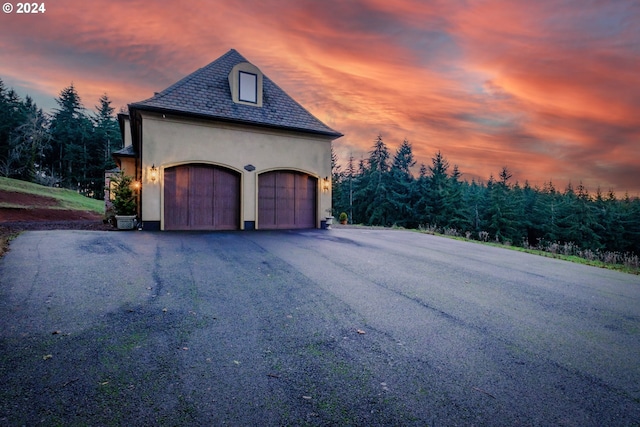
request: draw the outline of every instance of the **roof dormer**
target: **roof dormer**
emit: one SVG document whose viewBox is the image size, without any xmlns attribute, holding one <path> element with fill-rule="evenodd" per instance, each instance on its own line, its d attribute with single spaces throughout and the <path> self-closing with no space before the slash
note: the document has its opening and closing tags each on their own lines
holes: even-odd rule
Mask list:
<svg viewBox="0 0 640 427">
<path fill-rule="evenodd" d="M 233 101 L 238 104 L 248 105 L 258 107 L 262 107 L 263 101 L 263 73 L 255 66 L 247 62 L 241 62 L 234 66 L 229 74 L 228 78 Z"/>
</svg>

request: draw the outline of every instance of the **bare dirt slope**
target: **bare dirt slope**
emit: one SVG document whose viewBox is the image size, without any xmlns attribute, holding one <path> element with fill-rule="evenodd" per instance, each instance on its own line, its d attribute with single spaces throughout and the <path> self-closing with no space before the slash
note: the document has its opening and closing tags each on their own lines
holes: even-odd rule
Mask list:
<svg viewBox="0 0 640 427">
<path fill-rule="evenodd" d="M 103 223 L 103 216 L 94 212 L 78 210 L 59 209 L 59 202 L 54 198 L 25 193 L 0 190 L 0 205 L 13 207 L 0 207 L 0 257 L 8 248 L 8 241 L 10 237 L 22 231 L 31 230 L 72 229 L 105 230 L 112 230 L 111 225 Z"/>
</svg>

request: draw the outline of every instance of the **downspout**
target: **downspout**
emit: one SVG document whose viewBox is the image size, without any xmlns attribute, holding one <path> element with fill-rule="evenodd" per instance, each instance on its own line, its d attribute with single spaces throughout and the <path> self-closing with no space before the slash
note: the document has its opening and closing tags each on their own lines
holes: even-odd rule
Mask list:
<svg viewBox="0 0 640 427">
<path fill-rule="evenodd" d="M 136 159 L 136 176 L 140 183 L 140 190 L 138 196 L 138 200 L 137 207 L 139 223 L 139 229 L 142 229 L 143 224 L 142 221 L 142 202 L 143 194 L 142 167 L 142 142 L 141 144 L 142 136 L 142 121 L 140 116 L 138 116 L 140 119 L 137 126 L 139 130 L 138 139 L 138 147 Z"/>
</svg>

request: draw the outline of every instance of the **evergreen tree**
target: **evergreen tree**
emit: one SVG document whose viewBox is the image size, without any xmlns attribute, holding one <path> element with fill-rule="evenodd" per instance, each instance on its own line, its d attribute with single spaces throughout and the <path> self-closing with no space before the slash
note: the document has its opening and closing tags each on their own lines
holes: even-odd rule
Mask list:
<svg viewBox="0 0 640 427">
<path fill-rule="evenodd" d="M 414 221 L 420 226 L 428 225 L 430 220 L 431 210 L 429 203 L 429 185 L 430 183 L 428 175 L 428 168 L 424 163 L 420 165 L 419 175 L 413 187 L 413 203 Z"/>
<path fill-rule="evenodd" d="M 381 174 L 387 173 L 389 170 L 389 161 L 390 153 L 387 146 L 384 142 L 380 133 L 376 139 L 373 146 L 371 151 L 369 153 L 368 165 L 368 169 L 373 172 L 378 172 Z"/>
<path fill-rule="evenodd" d="M 347 170 L 343 171 L 341 165 L 338 164 L 338 159 L 332 147 L 332 215 L 338 217 L 341 212 L 349 212 L 350 206 L 350 187 L 354 172 L 353 167 L 353 159 L 351 156 L 348 165 Z"/>
<path fill-rule="evenodd" d="M 517 182 L 510 188 L 508 201 L 511 211 L 511 234 L 509 237 L 509 241 L 517 245 L 523 245 L 528 243 L 529 220 L 525 215 L 526 204 L 525 195 L 525 189 Z"/>
<path fill-rule="evenodd" d="M 624 228 L 623 236 L 622 240 L 626 243 L 625 251 L 633 252 L 638 255 L 640 255 L 640 198 L 631 199 L 627 193 L 620 206 L 621 218 L 621 222 Z"/>
<path fill-rule="evenodd" d="M 393 209 L 388 220 L 390 223 L 405 227 L 415 227 L 416 223 L 412 207 L 412 202 L 413 176 L 411 170 L 416 162 L 413 156 L 411 144 L 406 138 L 396 152 L 390 170 L 390 190 L 389 197 Z"/>
<path fill-rule="evenodd" d="M 353 223 L 368 223 L 366 216 L 366 211 L 370 203 L 370 195 L 367 194 L 366 189 L 368 186 L 368 171 L 364 159 L 360 159 L 358 163 L 358 170 L 352 181 L 353 194 L 352 213 L 352 217 L 351 219 Z"/>
<path fill-rule="evenodd" d="M 526 240 L 526 244 L 535 246 L 542 237 L 542 228 L 536 219 L 538 209 L 539 191 L 531 187 L 528 181 L 525 181 L 525 184 L 521 191 L 520 202 L 516 213 L 516 217 L 521 219 L 521 227 L 523 227 L 521 233 Z"/>
<path fill-rule="evenodd" d="M 542 232 L 541 240 L 548 242 L 555 242 L 560 240 L 561 232 L 559 224 L 560 213 L 562 205 L 562 195 L 556 189 L 551 180 L 545 184 L 539 198 L 539 202 L 536 207 L 535 223 L 539 225 Z"/>
<path fill-rule="evenodd" d="M 59 107 L 54 112 L 51 125 L 52 142 L 48 162 L 51 166 L 51 175 L 59 180 L 61 184 L 69 188 L 77 187 L 80 180 L 83 164 L 83 147 L 87 132 L 86 131 L 87 122 L 81 100 L 73 84 L 62 90 L 56 101 Z"/>
<path fill-rule="evenodd" d="M 445 197 L 443 209 L 446 222 L 445 226 L 456 230 L 459 232 L 463 232 L 469 230 L 470 226 L 468 219 L 469 215 L 468 210 L 464 205 L 463 184 L 460 179 L 462 175 L 457 165 L 454 165 L 452 172 L 448 179 L 447 190 Z"/>
<path fill-rule="evenodd" d="M 126 175 L 122 171 L 110 177 L 113 184 L 114 195 L 113 204 L 116 215 L 134 215 L 137 213 L 136 209 L 137 207 L 136 194 L 133 188 L 133 177 Z"/>
<path fill-rule="evenodd" d="M 48 130 L 48 119 L 41 109 L 40 110 L 28 95 L 24 103 L 24 118 L 22 124 L 15 128 L 10 141 L 11 149 L 9 158 L 16 161 L 16 165 L 11 174 L 14 178 L 46 184 L 44 177 L 43 168 L 44 152 L 49 146 L 50 136 Z"/>
<path fill-rule="evenodd" d="M 464 201 L 467 207 L 467 216 L 466 221 L 469 225 L 470 230 L 474 232 L 477 237 L 481 240 L 478 233 L 485 231 L 485 224 L 484 215 L 487 196 L 486 187 L 477 183 L 474 178 L 471 183 L 466 187 L 464 195 Z"/>
<path fill-rule="evenodd" d="M 390 189 L 389 161 L 390 153 L 387 146 L 383 141 L 381 135 L 378 135 L 371 152 L 368 162 L 369 166 L 368 171 L 368 190 L 371 195 L 371 203 L 367 206 L 366 213 L 369 224 L 386 226 L 391 225 L 390 220 L 392 215 L 393 207 L 388 197 Z"/>
<path fill-rule="evenodd" d="M 512 176 L 507 167 L 503 167 L 500 173 L 498 182 L 492 182 L 494 177 L 490 180 L 491 186 L 489 192 L 489 196 L 490 202 L 488 210 L 488 231 L 493 235 L 497 241 L 507 241 L 511 243 L 519 243 L 523 237 L 518 233 L 518 225 L 516 222 L 516 214 L 512 197 L 512 190 L 510 186 L 509 181 Z"/>
<path fill-rule="evenodd" d="M 392 214 L 393 207 L 388 197 L 389 186 L 389 162 L 390 152 L 379 134 L 370 152 L 366 168 L 364 168 L 358 192 L 359 199 L 364 202 L 363 211 L 365 223 L 373 225 L 390 225 L 389 220 Z"/>
<path fill-rule="evenodd" d="M 7 97 L 7 90 L 2 80 L 0 78 L 0 162 L 6 161 L 10 148 L 9 142 L 10 140 L 9 136 L 14 127 L 12 122 L 10 119 L 10 106 Z"/>
<path fill-rule="evenodd" d="M 595 230 L 599 228 L 595 220 L 595 216 L 591 204 L 590 197 L 586 188 L 580 182 L 576 193 L 570 184 L 565 191 L 563 216 L 560 219 L 563 231 L 562 242 L 571 242 L 583 248 L 598 249 L 602 247 L 599 241 L 599 238 Z"/>
<path fill-rule="evenodd" d="M 487 212 L 487 230 L 493 237 L 494 235 L 496 241 L 503 241 L 506 228 L 503 212 L 503 208 L 505 204 L 506 194 L 506 189 L 493 179 L 495 178 L 491 174 L 488 184 L 488 190 L 489 204 Z"/>
<path fill-rule="evenodd" d="M 353 203 L 354 185 L 354 181 L 356 174 L 354 159 L 353 154 L 350 154 L 347 166 L 346 177 L 345 181 L 346 187 L 344 193 L 348 195 L 348 208 L 344 211 L 348 213 L 348 222 L 353 224 Z"/>
<path fill-rule="evenodd" d="M 447 225 L 448 221 L 446 209 L 447 197 L 449 189 L 448 171 L 449 163 L 439 150 L 432 159 L 432 165 L 428 168 L 430 173 L 429 182 L 427 193 L 427 203 L 429 207 L 428 223 L 433 226 L 442 227 Z"/>
<path fill-rule="evenodd" d="M 111 155 L 115 151 L 119 150 L 123 147 L 123 143 L 120 132 L 118 123 L 114 115 L 115 110 L 111 105 L 111 101 L 106 94 L 103 94 L 99 100 L 99 105 L 94 106 L 96 111 L 92 118 L 94 125 L 96 142 L 100 145 L 100 149 L 103 153 L 102 166 L 103 170 L 115 168 L 115 164 Z"/>
<path fill-rule="evenodd" d="M 25 105 L 17 94 L 13 89 L 6 90 L 3 82 L 0 79 L 0 174 L 9 177 L 19 178 L 25 169 L 25 165 L 22 164 L 25 151 L 16 138 L 16 131 L 26 120 L 26 109 Z"/>
<path fill-rule="evenodd" d="M 602 247 L 612 251 L 620 251 L 624 253 L 627 243 L 624 239 L 624 227 L 621 220 L 621 215 L 620 206 L 614 192 L 611 191 L 605 196 L 599 187 L 596 192 L 595 200 L 593 202 L 593 206 L 595 223 L 598 229 L 598 233 Z"/>
<path fill-rule="evenodd" d="M 411 169 L 415 164 L 416 162 L 413 155 L 411 143 L 405 138 L 402 144 L 396 151 L 391 167 L 400 178 L 405 181 L 410 181 L 413 177 Z"/>
</svg>

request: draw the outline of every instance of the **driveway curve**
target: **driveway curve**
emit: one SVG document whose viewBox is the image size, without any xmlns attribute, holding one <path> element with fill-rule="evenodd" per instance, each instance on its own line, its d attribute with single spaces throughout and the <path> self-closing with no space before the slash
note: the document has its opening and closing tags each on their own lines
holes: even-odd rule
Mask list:
<svg viewBox="0 0 640 427">
<path fill-rule="evenodd" d="M 27 231 L 12 242 L 10 251 L 0 262 L 0 425 L 15 425 L 549 425 L 587 426 L 640 424 L 640 277 L 436 236 L 394 230 L 336 229 L 292 232 L 164 233 L 143 232 Z"/>
</svg>

